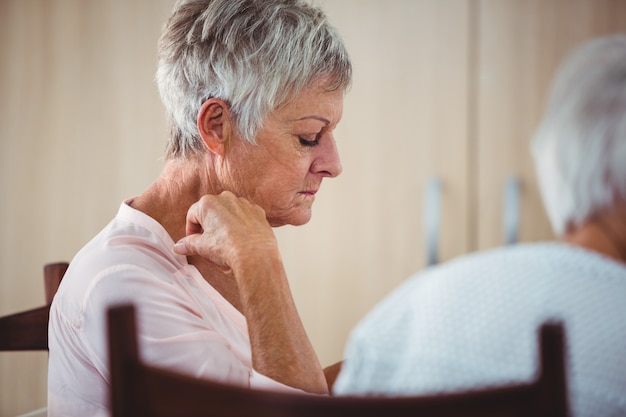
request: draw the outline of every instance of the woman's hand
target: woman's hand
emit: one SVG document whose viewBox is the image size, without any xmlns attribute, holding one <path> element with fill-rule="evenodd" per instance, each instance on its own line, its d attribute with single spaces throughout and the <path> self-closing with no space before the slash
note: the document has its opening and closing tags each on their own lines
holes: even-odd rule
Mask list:
<svg viewBox="0 0 626 417">
<path fill-rule="evenodd" d="M 328 386 L 317 357 L 303 327 L 293 300 L 274 234 L 262 208 L 229 192 L 218 195 L 207 195 L 190 207 L 187 217 L 186 237 L 177 242 L 174 249 L 177 253 L 189 256 L 198 255 L 216 264 L 226 272 L 232 270 L 238 289 L 243 313 L 246 318 L 251 346 L 253 367 L 260 373 L 286 385 L 315 393 L 328 394 Z"/>
<path fill-rule="evenodd" d="M 218 195 L 207 195 L 191 206 L 188 212 L 186 222 L 186 237 L 178 241 L 174 247 L 174 251 L 179 254 L 190 256 L 198 255 L 213 263 L 217 264 L 223 271 L 229 272 L 241 265 L 242 260 L 250 259 L 246 257 L 253 254 L 261 256 L 266 252 L 278 252 L 277 244 L 272 230 L 261 207 L 235 195 L 230 192 L 226 191 Z"/>
</svg>

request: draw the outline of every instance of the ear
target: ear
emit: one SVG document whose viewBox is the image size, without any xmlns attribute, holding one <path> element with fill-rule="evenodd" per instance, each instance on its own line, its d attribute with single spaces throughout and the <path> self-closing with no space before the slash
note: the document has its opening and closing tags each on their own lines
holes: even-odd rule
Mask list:
<svg viewBox="0 0 626 417">
<path fill-rule="evenodd" d="M 203 103 L 198 113 L 197 124 L 199 134 L 209 150 L 213 153 L 224 157 L 226 142 L 231 130 L 230 125 L 231 121 L 228 106 L 224 101 L 215 98 L 211 98 Z"/>
</svg>

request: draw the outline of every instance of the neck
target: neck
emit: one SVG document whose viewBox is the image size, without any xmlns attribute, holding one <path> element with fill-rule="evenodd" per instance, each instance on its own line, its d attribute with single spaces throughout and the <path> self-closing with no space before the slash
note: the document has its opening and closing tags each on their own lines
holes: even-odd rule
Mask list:
<svg viewBox="0 0 626 417">
<path fill-rule="evenodd" d="M 621 202 L 595 215 L 586 221 L 579 227 L 573 228 L 565 237 L 566 242 L 594 251 L 626 264 L 626 202 Z"/>
<path fill-rule="evenodd" d="M 189 207 L 204 195 L 209 194 L 216 194 L 221 191 L 211 179 L 215 177 L 207 169 L 206 162 L 202 163 L 200 157 L 186 161 L 176 159 L 167 161 L 163 170 L 157 180 L 131 202 L 132 207 L 143 212 L 153 218 L 161 224 L 175 242 L 185 236 L 186 216 Z"/>
<path fill-rule="evenodd" d="M 203 196 L 209 194 L 217 194 L 222 191 L 217 182 L 212 179 L 216 177 L 207 166 L 206 159 L 197 158 L 185 161 L 177 160 L 169 160 L 159 178 L 147 189 L 130 203 L 132 207 L 146 214 L 159 222 L 175 242 L 184 237 L 186 233 L 186 218 L 189 207 L 196 202 Z M 188 257 L 188 262 L 196 267 L 205 280 L 210 284 L 227 300 L 236 308 L 240 310 L 240 301 L 234 279 L 225 279 L 225 274 L 214 265 L 197 256 Z"/>
</svg>

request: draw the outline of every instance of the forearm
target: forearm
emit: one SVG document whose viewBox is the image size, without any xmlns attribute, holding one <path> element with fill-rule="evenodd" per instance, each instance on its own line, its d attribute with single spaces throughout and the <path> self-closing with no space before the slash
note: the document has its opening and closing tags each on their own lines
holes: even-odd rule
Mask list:
<svg viewBox="0 0 626 417">
<path fill-rule="evenodd" d="M 256 371 L 281 383 L 313 393 L 328 393 L 328 388 L 320 364 L 307 336 L 296 309 L 290 290 L 274 234 L 262 208 L 225 191 L 218 196 L 206 195 L 190 207 L 187 215 L 186 236 L 175 245 L 174 249 L 177 253 L 188 256 L 198 255 L 221 268 L 231 269 L 236 283 L 242 311 L 247 321 L 252 353 L 253 365 Z"/>
<path fill-rule="evenodd" d="M 324 368 L 323 370 L 329 391 L 332 393 L 333 387 L 336 380 L 341 370 L 342 365 L 344 361 L 341 361 L 334 364 Z"/>
<path fill-rule="evenodd" d="M 244 262 L 239 263 L 234 271 L 237 277 L 244 313 L 247 320 L 252 352 L 253 365 L 256 371 L 281 383 L 313 393 L 328 393 L 328 387 L 320 363 L 308 338 L 295 306 L 280 257 L 277 251 L 270 255 L 266 253 L 257 260 L 246 257 Z"/>
</svg>

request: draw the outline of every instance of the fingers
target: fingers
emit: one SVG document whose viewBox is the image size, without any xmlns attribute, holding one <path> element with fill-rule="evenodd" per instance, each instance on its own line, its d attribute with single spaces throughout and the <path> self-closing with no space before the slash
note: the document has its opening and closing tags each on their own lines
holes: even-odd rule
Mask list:
<svg viewBox="0 0 626 417">
<path fill-rule="evenodd" d="M 186 236 L 203 233 L 204 229 L 203 230 L 201 219 L 202 211 L 199 205 L 199 202 L 195 202 L 189 209 L 187 213 L 186 222 Z"/>
<path fill-rule="evenodd" d="M 206 226 L 210 228 L 210 224 L 216 218 L 225 216 L 225 213 L 219 213 L 226 211 L 233 211 L 228 207 L 233 205 L 233 199 L 237 198 L 231 193 L 226 191 L 218 196 L 214 195 L 205 195 L 198 201 L 189 208 L 186 219 L 186 236 L 192 236 L 198 234 L 203 234 Z"/>
<path fill-rule="evenodd" d="M 233 195 L 229 196 L 225 193 L 221 198 L 213 195 L 205 195 L 188 209 L 186 220 L 186 236 L 177 242 L 174 247 L 174 251 L 179 254 L 189 256 L 200 255 L 213 262 L 211 258 L 212 251 L 211 248 L 217 245 L 220 235 L 224 233 L 228 223 L 230 220 L 226 218 L 229 210 L 226 206 L 225 200 L 235 196 Z"/>
<path fill-rule="evenodd" d="M 218 195 L 207 195 L 203 197 L 189 208 L 186 220 L 186 236 L 175 244 L 174 252 L 181 255 L 191 256 L 198 255 L 228 271 L 230 263 L 237 253 L 242 253 L 245 246 L 250 244 L 253 237 L 261 237 L 265 239 L 273 239 L 273 233 L 268 223 L 263 209 L 243 198 L 239 198 L 230 192 L 224 192 Z"/>
</svg>

